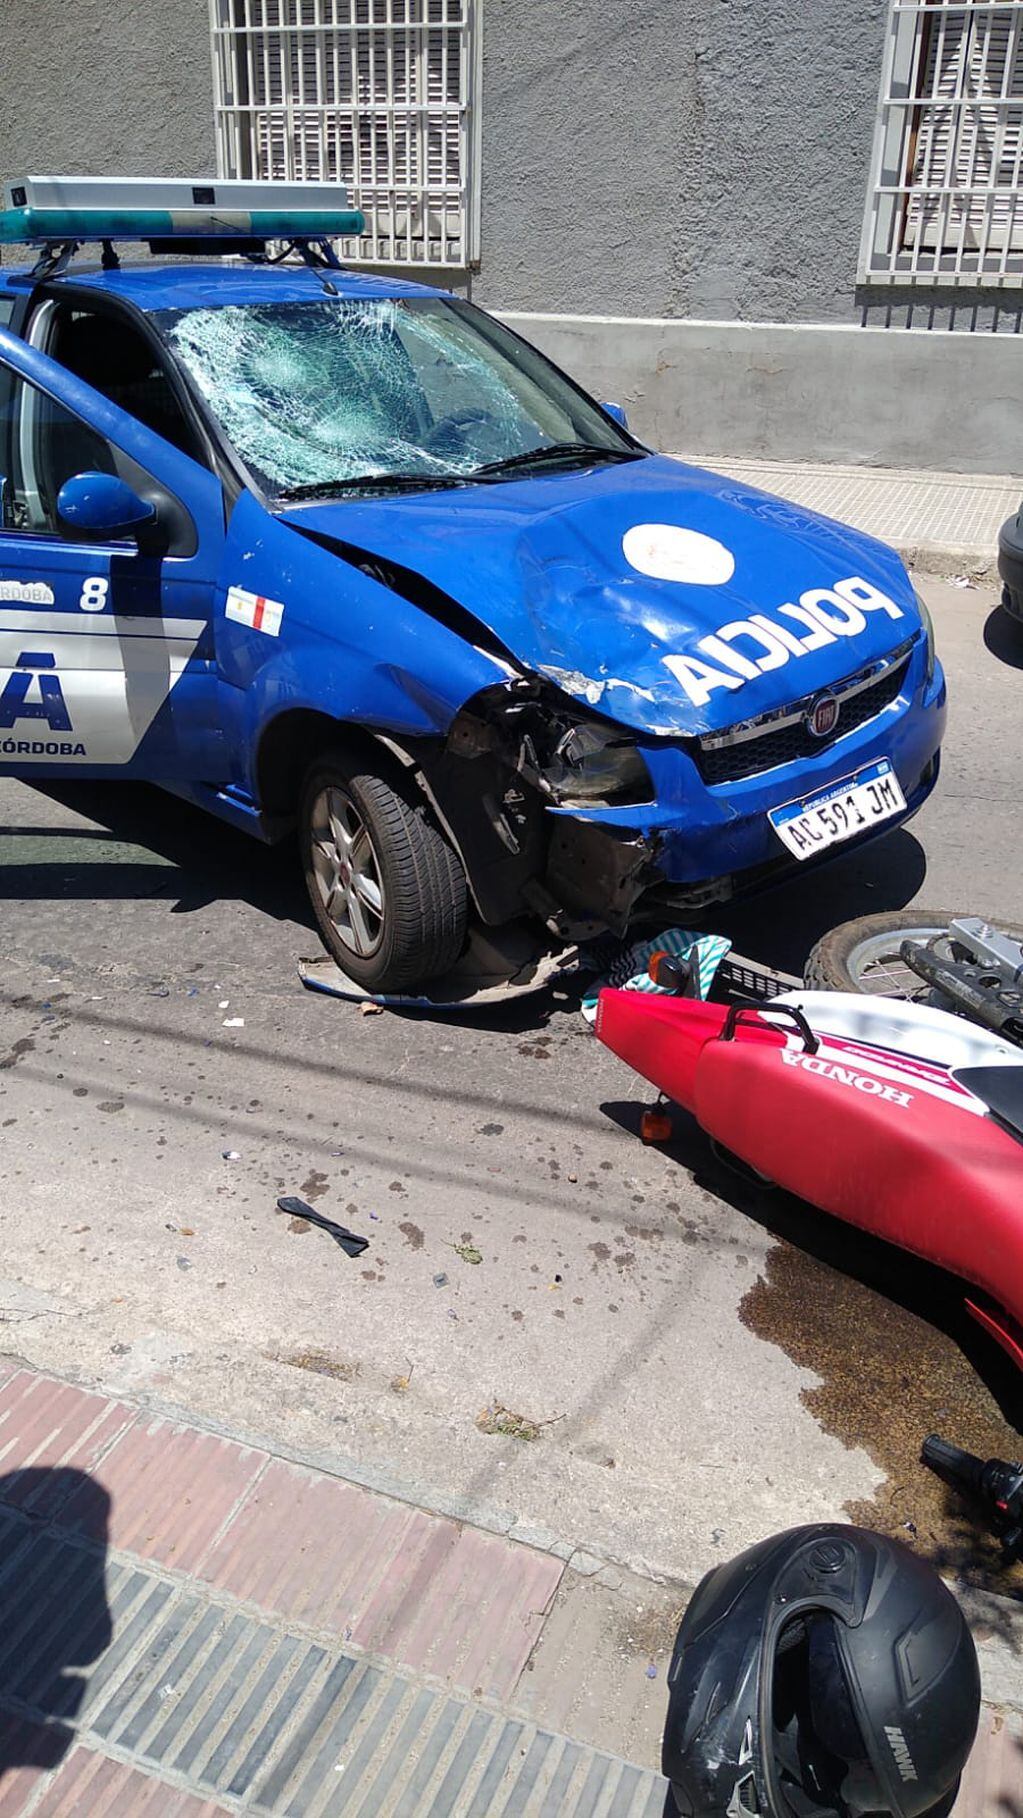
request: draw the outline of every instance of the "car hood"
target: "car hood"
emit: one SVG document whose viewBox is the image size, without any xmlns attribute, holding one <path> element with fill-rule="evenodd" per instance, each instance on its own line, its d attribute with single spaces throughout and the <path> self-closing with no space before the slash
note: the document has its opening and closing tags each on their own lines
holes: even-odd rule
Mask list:
<svg viewBox="0 0 1023 1818">
<path fill-rule="evenodd" d="M 484 628 L 519 662 L 604 714 L 638 731 L 658 735 L 703 732 L 749 719 L 830 687 L 909 640 L 921 625 L 912 586 L 896 553 L 865 535 L 735 481 L 659 455 L 632 463 L 372 501 L 353 498 L 289 509 L 288 522 L 357 561 L 363 553 L 403 568 L 407 580 L 421 577 L 426 611 L 445 599 L 461 610 L 460 629 Z"/>
</svg>

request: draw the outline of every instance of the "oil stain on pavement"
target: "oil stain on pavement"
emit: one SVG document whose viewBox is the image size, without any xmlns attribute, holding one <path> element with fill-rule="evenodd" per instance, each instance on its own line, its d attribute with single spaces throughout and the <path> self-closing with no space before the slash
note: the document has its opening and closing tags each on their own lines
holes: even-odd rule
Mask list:
<svg viewBox="0 0 1023 1818">
<path fill-rule="evenodd" d="M 1023 1566 L 1004 1567 L 998 1546 L 964 1502 L 920 1462 L 921 1441 L 933 1431 L 982 1457 L 1019 1458 L 1021 1449 L 1019 1424 L 1023 1402 L 1018 1374 L 990 1341 L 975 1332 L 952 1282 L 900 1252 L 781 1196 L 788 1204 L 772 1226 L 802 1218 L 815 1254 L 784 1240 L 770 1252 L 766 1273 L 743 1298 L 739 1316 L 753 1334 L 782 1348 L 795 1363 L 816 1373 L 821 1383 L 801 1391 L 804 1404 L 822 1428 L 851 1447 L 862 1447 L 886 1474 L 873 1499 L 846 1505 L 852 1522 L 896 1536 L 945 1570 L 986 1588 L 1018 1593 L 1023 1586 Z"/>
</svg>

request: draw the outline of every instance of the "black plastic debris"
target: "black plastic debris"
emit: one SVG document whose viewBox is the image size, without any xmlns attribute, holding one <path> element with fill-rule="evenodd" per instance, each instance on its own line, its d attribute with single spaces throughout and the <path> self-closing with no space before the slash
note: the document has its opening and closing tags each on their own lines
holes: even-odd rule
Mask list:
<svg viewBox="0 0 1023 1818">
<path fill-rule="evenodd" d="M 294 1217 L 299 1217 L 322 1229 L 352 1258 L 360 1256 L 369 1246 L 369 1240 L 318 1213 L 304 1200 L 296 1196 L 278 1197 L 277 1206 L 280 1211 Z"/>
</svg>

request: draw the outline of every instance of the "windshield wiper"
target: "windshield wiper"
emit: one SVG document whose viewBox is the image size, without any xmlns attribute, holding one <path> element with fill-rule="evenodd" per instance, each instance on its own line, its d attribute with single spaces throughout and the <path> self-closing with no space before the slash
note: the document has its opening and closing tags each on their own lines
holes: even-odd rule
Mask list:
<svg viewBox="0 0 1023 1818">
<path fill-rule="evenodd" d="M 617 449 L 579 442 L 562 442 L 542 446 L 484 464 L 471 472 L 471 478 L 499 474 L 519 468 L 568 459 L 576 459 L 585 464 L 628 461 L 641 458 L 643 451 L 636 449 Z"/>
<path fill-rule="evenodd" d="M 305 500 L 326 499 L 343 496 L 349 492 L 434 490 L 455 487 L 468 483 L 466 477 L 455 473 L 443 474 L 380 473 L 359 475 L 351 478 L 301 484 L 280 489 L 275 495 L 278 502 L 291 503 Z"/>
</svg>

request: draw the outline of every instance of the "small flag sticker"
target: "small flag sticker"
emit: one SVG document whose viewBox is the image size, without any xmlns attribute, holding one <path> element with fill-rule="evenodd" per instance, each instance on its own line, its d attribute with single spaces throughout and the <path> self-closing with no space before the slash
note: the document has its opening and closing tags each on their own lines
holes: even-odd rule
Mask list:
<svg viewBox="0 0 1023 1818">
<path fill-rule="evenodd" d="M 227 590 L 226 605 L 226 617 L 272 636 L 279 636 L 284 610 L 284 604 L 235 586 Z"/>
</svg>

